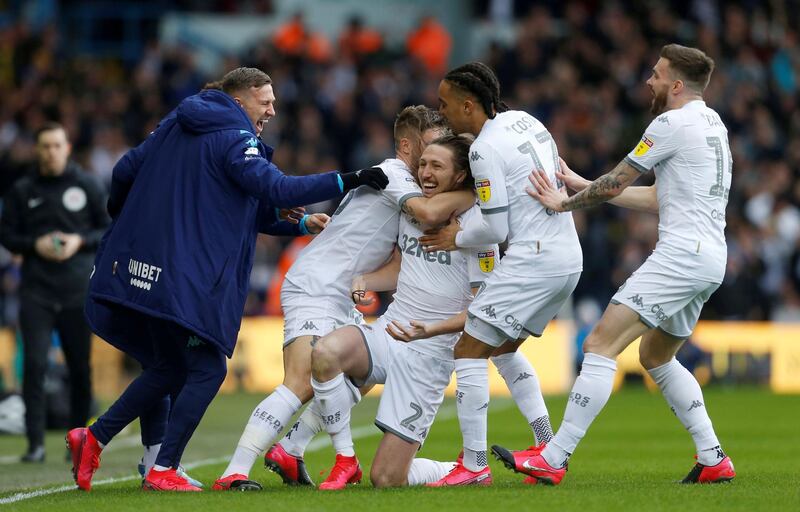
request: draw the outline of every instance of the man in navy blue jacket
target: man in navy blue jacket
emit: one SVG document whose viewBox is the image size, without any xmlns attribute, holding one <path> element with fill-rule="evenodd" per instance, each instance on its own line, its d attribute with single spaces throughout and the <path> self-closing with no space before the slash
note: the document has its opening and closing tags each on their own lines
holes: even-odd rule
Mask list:
<svg viewBox="0 0 800 512">
<path fill-rule="evenodd" d="M 113 222 L 101 241 L 90 281 L 85 313 L 94 332 L 135 358 L 142 364 L 143 372 L 90 428 L 71 430 L 66 437 L 73 456 L 73 475 L 80 489 L 90 490 L 92 476 L 99 466 L 100 450 L 127 424 L 161 406 L 167 396 L 172 396 L 172 406 L 158 455 L 142 486 L 147 490 L 201 490 L 176 473 L 183 450 L 226 375 L 225 357 L 232 355 L 241 321 L 257 233 L 285 234 L 302 230 L 304 223 L 293 227 L 277 218 L 276 209 L 323 201 L 364 184 L 381 190 L 389 181 L 380 169 L 368 169 L 346 174 L 333 172 L 301 177 L 286 176 L 271 162 L 272 150 L 258 139 L 264 124 L 275 114 L 271 78 L 255 68 L 238 68 L 226 74 L 222 81 L 185 100 L 167 116 L 142 144 L 126 153 L 114 168 L 108 207 Z"/>
</svg>

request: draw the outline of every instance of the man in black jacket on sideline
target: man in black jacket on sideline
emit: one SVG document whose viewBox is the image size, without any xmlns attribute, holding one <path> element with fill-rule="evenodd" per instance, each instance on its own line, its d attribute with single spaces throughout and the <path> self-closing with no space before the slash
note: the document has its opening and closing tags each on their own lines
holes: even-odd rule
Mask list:
<svg viewBox="0 0 800 512">
<path fill-rule="evenodd" d="M 86 426 L 91 398 L 90 351 L 91 334 L 83 313 L 83 306 L 97 246 L 110 221 L 105 210 L 105 192 L 95 179 L 84 172 L 68 158 L 72 149 L 65 130 L 60 124 L 49 122 L 36 133 L 36 150 L 38 158 L 38 171 L 19 179 L 4 197 L 0 222 L 0 242 L 10 251 L 23 256 L 19 321 L 24 347 L 23 396 L 26 408 L 26 430 L 29 444 L 28 451 L 22 458 L 22 462 L 44 462 L 45 403 L 44 380 L 53 329 L 58 332 L 70 376 L 70 428 Z"/>
</svg>

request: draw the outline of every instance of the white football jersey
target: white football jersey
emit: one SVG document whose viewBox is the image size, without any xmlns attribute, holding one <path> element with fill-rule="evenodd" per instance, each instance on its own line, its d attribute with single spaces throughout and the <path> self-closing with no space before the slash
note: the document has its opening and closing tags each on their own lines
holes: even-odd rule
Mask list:
<svg viewBox="0 0 800 512">
<path fill-rule="evenodd" d="M 472 288 L 479 287 L 493 269 L 499 257 L 498 245 L 474 248 L 462 248 L 452 251 L 424 252 L 418 240 L 424 234 L 418 221 L 406 214 L 401 214 L 397 246 L 402 255 L 396 293 L 383 318 L 397 321 L 406 326 L 410 320 L 429 322 L 440 321 L 456 315 L 465 310 L 472 301 Z M 415 350 L 443 359 L 452 359 L 453 348 L 459 337 L 458 332 L 410 342 Z M 459 221 L 466 227 L 472 220 L 480 217 L 478 206 L 474 206 L 459 217 Z"/>
<path fill-rule="evenodd" d="M 656 177 L 656 189 L 659 206 L 659 239 L 654 255 L 671 270 L 699 279 L 714 282 L 721 282 L 725 271 L 727 252 L 724 230 L 726 225 L 725 213 L 732 177 L 732 157 L 726 129 L 717 113 L 699 99 L 676 109 L 665 112 L 651 122 L 638 145 L 626 156 L 625 161 L 642 172 L 654 169 Z"/>
<path fill-rule="evenodd" d="M 555 172 L 559 167 L 557 147 L 550 133 L 540 121 L 523 111 L 509 111 L 498 114 L 486 122 L 470 148 L 470 165 L 481 210 L 485 215 L 508 210 L 509 233 L 508 237 L 509 245 L 528 244 L 536 246 L 538 256 L 535 264 L 530 268 L 534 276 L 560 276 L 582 271 L 582 252 L 571 212 L 556 213 L 543 207 L 539 202 L 529 196 L 525 190 L 530 184 L 528 177 L 533 169 L 544 169 L 551 181 L 556 184 Z"/>
<path fill-rule="evenodd" d="M 390 258 L 398 235 L 399 214 L 407 199 L 422 196 L 421 190 L 405 163 L 398 159 L 388 159 L 378 165 L 387 175 L 389 182 L 384 190 L 378 191 L 366 186 L 351 190 L 342 200 L 331 220 L 330 224 L 305 247 L 286 275 L 286 279 L 311 296 L 334 296 L 348 300 L 352 278 L 356 275 L 376 270 Z"/>
</svg>

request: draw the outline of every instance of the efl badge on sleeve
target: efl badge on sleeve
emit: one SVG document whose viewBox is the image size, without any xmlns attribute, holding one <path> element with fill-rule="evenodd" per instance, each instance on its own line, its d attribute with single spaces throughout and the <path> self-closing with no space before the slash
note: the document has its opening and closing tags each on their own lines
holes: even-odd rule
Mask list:
<svg viewBox="0 0 800 512">
<path fill-rule="evenodd" d="M 482 202 L 486 203 L 490 200 L 491 196 L 491 185 L 489 179 L 483 179 L 475 182 L 475 186 L 478 196 Z"/>
<path fill-rule="evenodd" d="M 481 271 L 487 273 L 492 271 L 494 267 L 495 257 L 495 251 L 492 250 L 484 252 L 478 252 L 479 268 L 480 266 Z"/>
<path fill-rule="evenodd" d="M 634 156 L 643 156 L 651 149 L 653 145 L 653 141 L 645 135 L 636 147 L 634 151 Z"/>
</svg>

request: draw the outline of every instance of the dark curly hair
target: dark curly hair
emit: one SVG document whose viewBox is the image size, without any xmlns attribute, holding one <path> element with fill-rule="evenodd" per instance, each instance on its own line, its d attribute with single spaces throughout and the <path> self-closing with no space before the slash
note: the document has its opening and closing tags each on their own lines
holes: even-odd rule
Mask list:
<svg viewBox="0 0 800 512">
<path fill-rule="evenodd" d="M 450 71 L 443 78 L 452 85 L 476 98 L 489 118 L 494 118 L 496 113 L 505 112 L 510 108 L 500 99 L 500 86 L 497 77 L 492 69 L 484 63 L 475 61 L 458 67 Z"/>
</svg>

